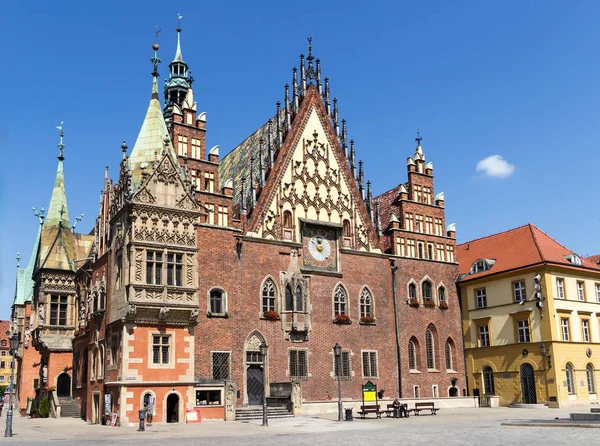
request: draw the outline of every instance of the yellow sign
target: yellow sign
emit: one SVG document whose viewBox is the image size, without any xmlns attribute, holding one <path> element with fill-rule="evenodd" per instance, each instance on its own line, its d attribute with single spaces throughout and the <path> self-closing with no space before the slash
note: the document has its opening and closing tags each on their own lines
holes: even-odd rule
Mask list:
<svg viewBox="0 0 600 446">
<path fill-rule="evenodd" d="M 377 401 L 377 396 L 375 391 L 367 391 L 363 392 L 363 398 L 364 402 L 373 402 Z"/>
</svg>

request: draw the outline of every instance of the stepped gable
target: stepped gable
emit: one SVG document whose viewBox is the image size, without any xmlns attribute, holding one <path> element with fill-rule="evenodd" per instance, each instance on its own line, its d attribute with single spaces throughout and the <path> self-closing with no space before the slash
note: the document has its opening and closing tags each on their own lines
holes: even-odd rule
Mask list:
<svg viewBox="0 0 600 446">
<path fill-rule="evenodd" d="M 570 267 L 598 270 L 598 266 L 586 258 L 581 258 L 581 265 L 575 265 L 566 258 L 574 253 L 532 224 L 527 224 L 523 226 L 458 245 L 456 254 L 459 265 L 459 274 L 469 274 L 473 262 L 479 259 L 494 259 L 495 263 L 491 269 L 470 275 L 469 277 L 478 278 L 532 265 L 544 263 L 557 264 Z"/>
<path fill-rule="evenodd" d="M 378 196 L 373 198 L 373 202 L 380 205 L 380 215 L 381 227 L 384 232 L 389 227 L 390 219 L 392 212 L 398 218 L 402 217 L 399 213 L 400 199 L 398 192 L 398 188 L 394 188 L 386 192 L 385 192 Z M 389 250 L 393 249 L 392 244 L 393 239 L 390 237 L 382 237 L 382 248 L 386 253 Z"/>
</svg>

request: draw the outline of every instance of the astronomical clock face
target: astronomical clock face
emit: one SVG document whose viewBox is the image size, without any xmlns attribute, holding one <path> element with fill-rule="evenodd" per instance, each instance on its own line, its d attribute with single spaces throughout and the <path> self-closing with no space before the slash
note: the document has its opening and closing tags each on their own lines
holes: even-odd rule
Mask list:
<svg viewBox="0 0 600 446">
<path fill-rule="evenodd" d="M 337 271 L 337 232 L 335 228 L 313 226 L 305 224 L 303 228 L 303 257 L 304 267 L 315 270 L 332 271 Z"/>
</svg>

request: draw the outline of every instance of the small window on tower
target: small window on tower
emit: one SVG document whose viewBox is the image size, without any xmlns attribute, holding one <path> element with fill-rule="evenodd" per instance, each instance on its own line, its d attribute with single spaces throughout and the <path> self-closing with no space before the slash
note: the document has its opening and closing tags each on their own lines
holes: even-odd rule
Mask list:
<svg viewBox="0 0 600 446">
<path fill-rule="evenodd" d="M 345 219 L 343 222 L 343 234 L 345 237 L 349 237 L 351 236 L 350 229 L 350 224 L 349 220 Z"/>
</svg>

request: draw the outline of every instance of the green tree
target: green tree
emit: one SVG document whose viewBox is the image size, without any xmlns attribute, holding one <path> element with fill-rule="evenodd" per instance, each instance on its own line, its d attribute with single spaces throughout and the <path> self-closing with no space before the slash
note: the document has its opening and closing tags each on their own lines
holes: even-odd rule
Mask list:
<svg viewBox="0 0 600 446">
<path fill-rule="evenodd" d="M 43 397 L 40 402 L 39 413 L 41 418 L 47 418 L 49 415 L 49 401 L 47 397 Z"/>
</svg>

